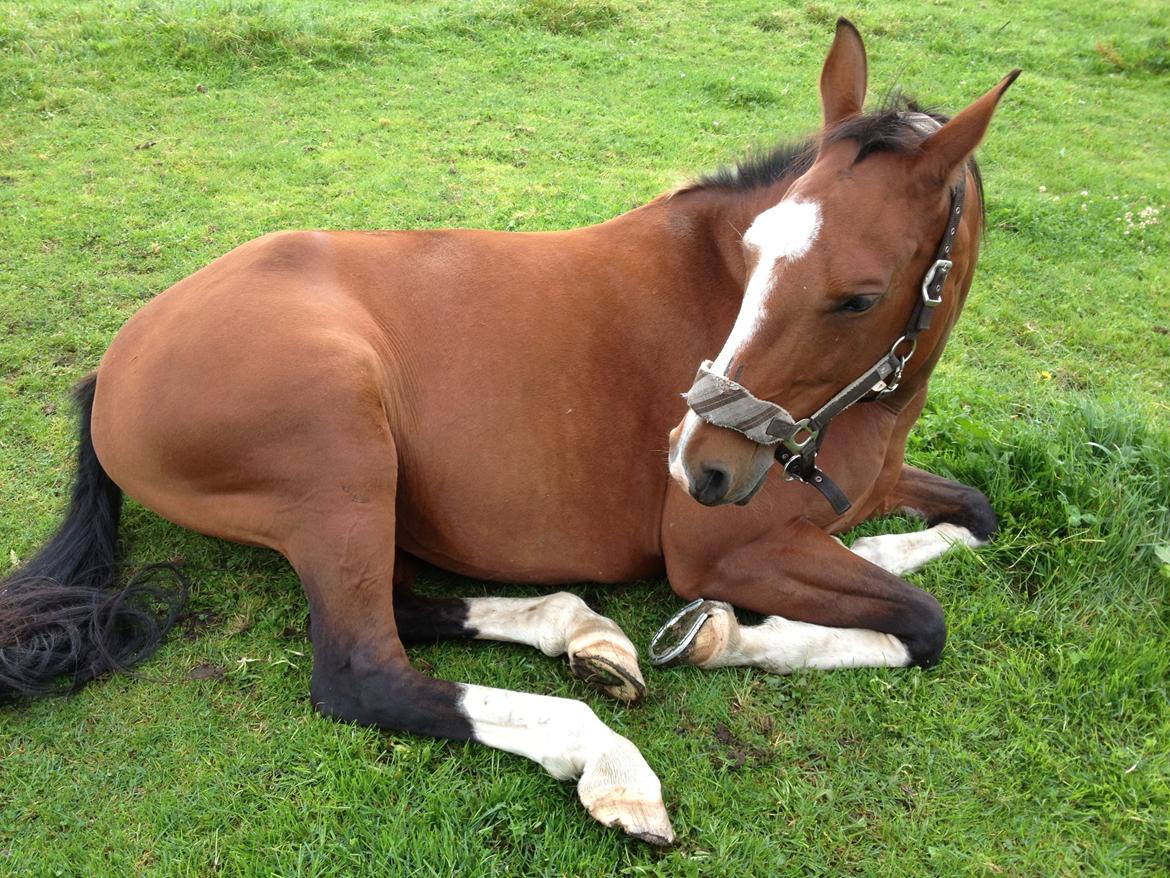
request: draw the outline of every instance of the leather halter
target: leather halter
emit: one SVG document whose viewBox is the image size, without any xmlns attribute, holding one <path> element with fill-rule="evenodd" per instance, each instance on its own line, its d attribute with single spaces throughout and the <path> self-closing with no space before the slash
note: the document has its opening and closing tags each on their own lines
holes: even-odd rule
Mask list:
<svg viewBox="0 0 1170 878">
<path fill-rule="evenodd" d="M 905 330 L 881 359 L 807 418 L 796 420 L 781 406 L 754 396 L 747 389 L 731 378 L 711 371 L 712 361 L 705 361 L 700 367 L 693 385 L 684 397 L 694 414 L 710 424 L 736 430 L 758 444 L 776 447 L 775 455 L 787 480 L 800 480 L 817 489 L 832 506 L 837 515 L 844 514 L 852 506 L 845 494 L 816 464 L 816 457 L 831 419 L 856 403 L 878 399 L 896 390 L 906 364 L 915 353 L 918 336 L 929 328 L 935 310 L 942 301 L 942 290 L 953 264 L 951 257 L 964 206 L 966 178 L 965 173 L 952 193 L 947 226 L 932 263 L 923 278 L 918 297 Z"/>
</svg>

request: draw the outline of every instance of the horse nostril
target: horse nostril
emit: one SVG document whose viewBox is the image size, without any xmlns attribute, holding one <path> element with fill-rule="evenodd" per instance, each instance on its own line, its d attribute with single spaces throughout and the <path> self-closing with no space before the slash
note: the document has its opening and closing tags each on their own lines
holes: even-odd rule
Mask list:
<svg viewBox="0 0 1170 878">
<path fill-rule="evenodd" d="M 708 506 L 715 505 L 724 499 L 730 486 L 730 472 L 723 463 L 709 461 L 701 464 L 699 476 L 694 484 L 693 495 L 698 501 Z"/>
</svg>

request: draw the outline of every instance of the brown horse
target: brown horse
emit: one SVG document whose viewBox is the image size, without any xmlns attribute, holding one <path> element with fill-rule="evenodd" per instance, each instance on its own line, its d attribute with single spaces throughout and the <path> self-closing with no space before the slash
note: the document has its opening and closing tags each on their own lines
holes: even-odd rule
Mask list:
<svg viewBox="0 0 1170 878">
<path fill-rule="evenodd" d="M 530 643 L 550 655 L 567 654 L 575 673 L 628 702 L 645 692 L 635 648 L 616 625 L 564 592 L 540 598 L 430 599 L 410 592 L 411 568 L 419 559 L 476 578 L 549 584 L 666 576 L 680 597 L 705 600 L 682 621 L 688 635 L 668 656 L 706 667 L 750 664 L 781 673 L 802 667 L 931 665 L 941 655 L 946 631 L 938 602 L 898 577 L 958 543 L 981 545 L 996 527 L 982 493 L 903 465 L 905 437 L 923 407 L 927 382 L 971 285 L 981 231 L 982 189 L 971 157 L 1014 73 L 950 121 L 903 104 L 865 115 L 866 59 L 859 33 L 842 19 L 821 76 L 823 127 L 814 138 L 723 171 L 596 227 L 536 235 L 474 231 L 280 233 L 243 245 L 159 295 L 125 325 L 82 390 L 81 462 L 66 523 L 41 554 L 0 586 L 0 697 L 43 691 L 56 674 L 76 684 L 148 654 L 171 619 L 151 620 L 148 584 L 116 589 L 115 542 L 121 491 L 173 522 L 214 537 L 274 548 L 291 561 L 311 609 L 312 701 L 323 714 L 393 730 L 482 742 L 536 760 L 557 778 L 578 778 L 580 800 L 598 820 L 656 844 L 673 839 L 658 780 L 632 743 L 610 730 L 582 702 L 435 680 L 411 668 L 403 643 L 458 635 Z M 912 510 L 929 521 L 925 532 L 858 540 L 850 550 L 831 534 L 893 509 Z M 762 625 L 740 628 L 729 604 L 767 615 Z M 707 356 L 686 402 L 678 395 Z"/>
</svg>

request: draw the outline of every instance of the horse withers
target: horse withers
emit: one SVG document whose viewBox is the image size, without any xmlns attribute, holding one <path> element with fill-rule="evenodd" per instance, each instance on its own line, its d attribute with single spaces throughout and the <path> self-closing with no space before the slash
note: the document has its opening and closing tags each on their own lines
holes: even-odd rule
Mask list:
<svg viewBox="0 0 1170 878">
<path fill-rule="evenodd" d="M 675 593 L 698 603 L 680 623 L 687 635 L 662 655 L 704 667 L 752 665 L 780 673 L 807 667 L 932 665 L 942 650 L 946 629 L 938 602 L 899 577 L 956 544 L 980 545 L 995 531 L 995 517 L 982 493 L 902 464 L 906 436 L 923 407 L 927 382 L 972 283 L 981 231 L 982 191 L 972 155 L 1014 73 L 950 121 L 902 102 L 865 114 L 866 56 L 858 31 L 842 19 L 820 77 L 824 125 L 813 137 L 740 163 L 595 227 L 535 234 L 468 231 L 276 233 L 243 245 L 154 298 L 125 325 L 81 391 L 81 461 L 63 527 L 39 555 L 0 584 L 0 699 L 85 681 L 148 655 L 173 619 L 149 615 L 158 587 L 145 581 L 119 585 L 115 547 L 122 491 L 173 522 L 206 534 L 278 550 L 303 582 L 311 613 L 312 703 L 325 715 L 395 730 L 479 742 L 536 760 L 557 778 L 577 778 L 580 800 L 597 820 L 659 845 L 674 838 L 657 778 L 632 743 L 611 730 L 582 702 L 433 679 L 412 668 L 403 644 L 448 636 L 508 640 L 567 655 L 574 673 L 616 698 L 636 702 L 645 691 L 636 649 L 618 626 L 566 592 L 535 598 L 438 599 L 412 593 L 411 572 L 420 560 L 475 578 L 529 583 L 618 582 L 666 574 Z M 894 508 L 914 511 L 929 523 L 920 533 L 869 537 L 847 548 L 832 535 Z M 732 606 L 766 615 L 760 625 L 739 627 Z"/>
</svg>

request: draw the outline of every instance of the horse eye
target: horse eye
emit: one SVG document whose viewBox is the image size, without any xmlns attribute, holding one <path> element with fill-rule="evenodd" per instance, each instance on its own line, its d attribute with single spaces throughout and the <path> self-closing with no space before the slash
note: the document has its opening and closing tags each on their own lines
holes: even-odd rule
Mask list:
<svg viewBox="0 0 1170 878">
<path fill-rule="evenodd" d="M 855 313 L 867 311 L 877 300 L 878 296 L 867 296 L 860 295 L 850 297 L 840 302 L 835 310 L 838 312 L 851 312 Z"/>
</svg>

